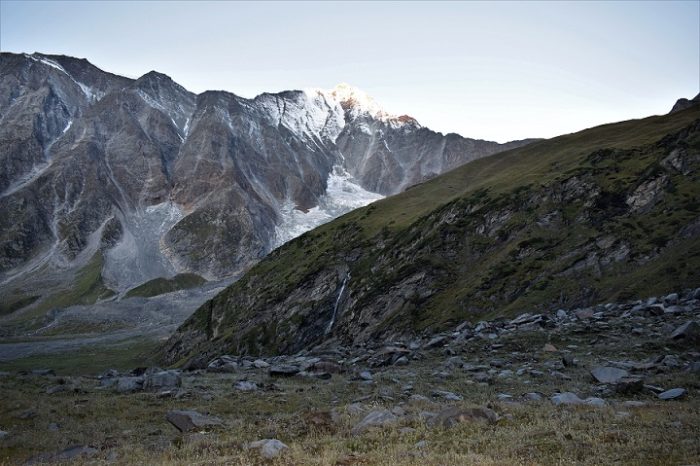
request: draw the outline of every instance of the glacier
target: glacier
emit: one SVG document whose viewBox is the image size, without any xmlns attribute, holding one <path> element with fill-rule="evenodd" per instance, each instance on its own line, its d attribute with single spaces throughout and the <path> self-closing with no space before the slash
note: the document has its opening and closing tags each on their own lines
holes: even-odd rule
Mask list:
<svg viewBox="0 0 700 466">
<path fill-rule="evenodd" d="M 327 180 L 327 188 L 325 194 L 320 199 L 318 205 L 305 212 L 296 208 L 293 202 L 286 202 L 280 209 L 281 222 L 275 228 L 274 249 L 312 229 L 317 227 L 353 210 L 367 205 L 383 198 L 383 195 L 365 190 L 354 179 L 341 165 L 335 165 Z"/>
</svg>

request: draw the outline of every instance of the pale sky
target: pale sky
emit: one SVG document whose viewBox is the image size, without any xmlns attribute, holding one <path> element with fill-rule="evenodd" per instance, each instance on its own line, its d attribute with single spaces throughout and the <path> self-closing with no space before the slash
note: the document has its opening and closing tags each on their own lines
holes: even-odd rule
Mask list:
<svg viewBox="0 0 700 466">
<path fill-rule="evenodd" d="M 431 129 L 501 142 L 528 137 L 549 137 L 609 122 L 666 113 L 679 97 L 692 97 L 700 92 L 700 1 L 656 2 L 350 2 L 204 2 L 0 1 L 0 47 L 1 51 L 62 54 L 85 58 L 104 70 L 136 78 L 152 69 L 163 72 L 194 93 L 219 88 L 250 98 L 262 92 L 315 87 L 330 88 L 343 81 L 367 91 L 390 113 L 409 114 Z"/>
</svg>

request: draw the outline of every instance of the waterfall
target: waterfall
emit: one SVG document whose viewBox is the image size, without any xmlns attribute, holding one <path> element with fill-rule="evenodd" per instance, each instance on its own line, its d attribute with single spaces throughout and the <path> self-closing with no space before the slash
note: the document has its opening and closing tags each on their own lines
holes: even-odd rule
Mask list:
<svg viewBox="0 0 700 466">
<path fill-rule="evenodd" d="M 333 310 L 332 317 L 326 329 L 325 334 L 327 335 L 331 331 L 336 319 L 337 313 L 338 308 L 345 289 L 347 283 L 350 278 L 350 274 L 349 271 L 344 279 L 341 286 L 340 291 L 336 299 Z"/>
</svg>

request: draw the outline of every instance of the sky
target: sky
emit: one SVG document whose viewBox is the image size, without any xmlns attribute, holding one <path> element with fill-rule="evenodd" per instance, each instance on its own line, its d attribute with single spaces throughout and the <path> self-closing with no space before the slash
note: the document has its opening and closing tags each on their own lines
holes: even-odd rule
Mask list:
<svg viewBox="0 0 700 466">
<path fill-rule="evenodd" d="M 288 89 L 331 88 L 343 81 L 366 91 L 390 113 L 411 115 L 423 125 L 440 132 L 456 132 L 465 136 L 502 142 L 529 137 L 551 137 L 604 123 L 667 113 L 678 97 L 692 98 L 700 92 L 700 1 L 544 2 L 247 2 L 27 1 L 0 0 L 0 51 L 62 54 L 85 58 L 104 70 L 135 78 L 153 69 L 166 74 L 191 91 L 226 90 L 245 97 Z"/>
</svg>

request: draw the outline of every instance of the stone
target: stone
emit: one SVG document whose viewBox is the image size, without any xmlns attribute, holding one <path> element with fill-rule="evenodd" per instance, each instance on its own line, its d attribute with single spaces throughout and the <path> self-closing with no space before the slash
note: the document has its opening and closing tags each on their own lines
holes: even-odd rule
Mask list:
<svg viewBox="0 0 700 466">
<path fill-rule="evenodd" d="M 595 380 L 600 383 L 607 384 L 614 384 L 618 382 L 624 378 L 629 377 L 629 373 L 625 370 L 609 366 L 605 367 L 597 367 L 591 370 L 591 374 Z"/>
<path fill-rule="evenodd" d="M 370 371 L 361 371 L 358 375 L 360 379 L 367 381 L 372 381 L 373 379 L 373 377 Z"/>
<path fill-rule="evenodd" d="M 484 407 L 470 408 L 451 407 L 441 411 L 427 421 L 428 426 L 433 427 L 439 426 L 446 428 L 452 427 L 458 424 L 468 422 L 480 422 L 490 424 L 498 422 L 500 416 L 492 410 Z"/>
<path fill-rule="evenodd" d="M 55 376 L 55 373 L 53 369 L 35 369 L 30 371 L 31 375 L 38 376 Z"/>
<path fill-rule="evenodd" d="M 488 373 L 484 372 L 477 372 L 472 375 L 472 377 L 476 382 L 481 383 L 490 383 L 492 379 L 492 378 Z"/>
<path fill-rule="evenodd" d="M 429 349 L 441 346 L 446 342 L 447 338 L 448 337 L 442 336 L 437 336 L 432 338 L 429 342 L 424 345 L 424 348 Z"/>
<path fill-rule="evenodd" d="M 561 319 L 560 320 L 564 319 L 568 317 L 568 313 L 564 310 L 563 309 L 559 309 L 558 311 L 557 309 L 556 315 L 557 319 Z"/>
<path fill-rule="evenodd" d="M 550 398 L 553 404 L 558 405 L 575 405 L 582 404 L 584 401 L 575 394 L 571 392 L 565 392 L 559 393 L 554 395 Z"/>
<path fill-rule="evenodd" d="M 181 386 L 182 382 L 179 372 L 174 370 L 169 370 L 165 371 L 161 371 L 146 375 L 143 384 L 143 389 L 147 391 L 156 391 L 173 389 Z"/>
<path fill-rule="evenodd" d="M 258 389 L 258 387 L 256 383 L 243 380 L 239 381 L 234 384 L 234 388 L 240 391 L 254 391 Z"/>
<path fill-rule="evenodd" d="M 206 368 L 207 372 L 220 373 L 232 373 L 237 371 L 239 367 L 238 363 L 232 356 L 223 355 L 213 360 L 208 364 Z"/>
<path fill-rule="evenodd" d="M 646 402 L 634 400 L 628 400 L 623 402 L 622 401 L 622 406 L 628 408 L 637 408 L 646 406 L 647 404 Z"/>
<path fill-rule="evenodd" d="M 269 375 L 273 377 L 290 377 L 295 375 L 300 372 L 300 367 L 293 365 L 274 365 L 269 368 Z"/>
<path fill-rule="evenodd" d="M 555 346 L 549 343 L 545 344 L 542 350 L 545 352 L 557 352 L 558 350 Z"/>
<path fill-rule="evenodd" d="M 140 376 L 136 377 L 130 376 L 125 377 L 120 377 L 116 379 L 115 390 L 120 393 L 125 393 L 137 391 L 142 389 L 143 387 L 144 378 Z"/>
<path fill-rule="evenodd" d="M 67 461 L 73 460 L 80 457 L 87 458 L 94 456 L 100 451 L 93 447 L 85 445 L 74 445 L 63 450 L 53 455 L 51 459 L 56 462 Z"/>
<path fill-rule="evenodd" d="M 452 392 L 440 390 L 433 390 L 431 393 L 432 396 L 442 398 L 449 401 L 459 401 L 463 400 L 463 397 Z"/>
<path fill-rule="evenodd" d="M 0 440 L 3 440 L 9 436 L 9 432 L 0 430 Z"/>
<path fill-rule="evenodd" d="M 361 433 L 372 427 L 383 427 L 389 425 L 395 424 L 399 418 L 388 410 L 385 409 L 381 410 L 376 410 L 369 413 L 356 425 L 352 429 L 352 434 L 356 435 Z"/>
<path fill-rule="evenodd" d="M 289 447 L 282 442 L 276 439 L 263 439 L 251 443 L 247 446 L 251 449 L 258 449 L 261 456 L 267 459 L 272 459 L 277 457 L 289 448 Z"/>
<path fill-rule="evenodd" d="M 192 410 L 174 410 L 167 413 L 166 420 L 182 432 L 189 432 L 194 430 L 222 425 L 222 421 L 218 418 L 200 413 Z"/>
<path fill-rule="evenodd" d="M 334 362 L 330 361 L 317 361 L 310 366 L 307 370 L 308 371 L 318 372 L 332 374 L 338 374 L 343 372 L 343 368 L 338 364 Z"/>
<path fill-rule="evenodd" d="M 256 360 L 252 363 L 254 367 L 260 369 L 265 368 L 269 368 L 270 366 L 270 364 L 263 360 L 259 359 L 257 360 Z"/>
<path fill-rule="evenodd" d="M 601 398 L 597 397 L 589 397 L 584 400 L 584 404 L 597 407 L 603 407 L 607 406 L 607 405 L 606 401 Z"/>
<path fill-rule="evenodd" d="M 658 398 L 662 400 L 670 400 L 677 399 L 683 397 L 687 394 L 687 390 L 683 388 L 672 388 L 674 389 L 667 390 L 663 392 L 658 394 Z"/>
<path fill-rule="evenodd" d="M 530 393 L 526 393 L 523 395 L 523 399 L 527 401 L 541 401 L 543 398 L 542 394 L 541 394 L 537 392 L 528 392 Z"/>
<path fill-rule="evenodd" d="M 679 297 L 678 293 L 671 293 L 671 294 L 664 296 L 663 299 L 664 302 L 672 304 L 676 304 L 678 301 Z"/>
<path fill-rule="evenodd" d="M 46 394 L 50 394 L 49 395 L 66 391 L 70 388 L 66 385 L 53 385 L 55 386 L 51 386 L 46 389 Z"/>
<path fill-rule="evenodd" d="M 407 357 L 405 356 L 400 356 L 394 363 L 394 365 L 399 366 L 404 366 L 409 364 L 409 361 Z"/>
<path fill-rule="evenodd" d="M 675 329 L 671 335 L 671 339 L 677 340 L 682 339 L 688 341 L 700 341 L 700 325 L 695 321 L 688 321 Z"/>
<path fill-rule="evenodd" d="M 562 358 L 562 364 L 566 367 L 575 367 L 579 361 L 570 355 L 564 355 Z"/>
<path fill-rule="evenodd" d="M 615 392 L 623 394 L 634 394 L 639 393 L 643 390 L 644 386 L 644 382 L 641 378 L 633 377 L 626 377 L 621 379 L 615 383 Z"/>
</svg>

